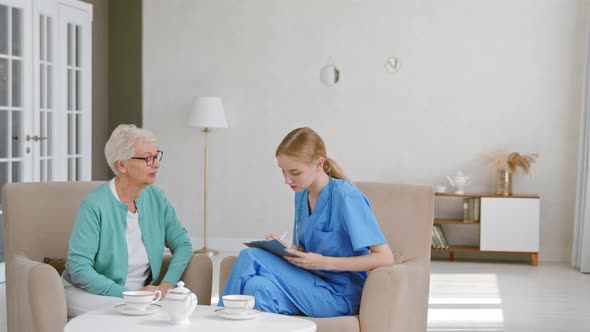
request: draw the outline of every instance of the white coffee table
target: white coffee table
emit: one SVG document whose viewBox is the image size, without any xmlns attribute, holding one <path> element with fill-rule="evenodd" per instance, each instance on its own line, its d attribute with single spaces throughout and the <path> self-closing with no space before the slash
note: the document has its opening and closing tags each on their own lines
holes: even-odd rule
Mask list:
<svg viewBox="0 0 590 332">
<path fill-rule="evenodd" d="M 168 315 L 163 308 L 156 314 L 145 316 L 130 316 L 124 315 L 111 308 L 92 311 L 76 317 L 66 324 L 64 332 L 95 332 L 139 331 L 143 332 L 156 331 L 224 331 L 229 332 L 233 331 L 240 332 L 261 331 L 270 332 L 274 331 L 281 332 L 316 332 L 316 326 L 314 322 L 306 319 L 262 312 L 256 318 L 249 320 L 230 320 L 219 317 L 215 312 L 218 307 L 199 305 L 190 317 L 190 324 L 184 325 L 172 325 L 169 321 Z"/>
</svg>

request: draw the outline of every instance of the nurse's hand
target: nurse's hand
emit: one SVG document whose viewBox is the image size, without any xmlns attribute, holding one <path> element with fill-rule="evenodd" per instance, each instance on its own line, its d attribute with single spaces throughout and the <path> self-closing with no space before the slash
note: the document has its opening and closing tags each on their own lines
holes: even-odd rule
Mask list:
<svg viewBox="0 0 590 332">
<path fill-rule="evenodd" d="M 279 240 L 279 238 L 276 234 L 272 233 L 265 235 L 265 239 L 268 241 L 271 241 L 277 239 L 275 240 Z"/>
<path fill-rule="evenodd" d="M 278 241 L 286 247 L 289 247 L 289 245 L 278 237 L 276 234 L 272 233 L 265 235 L 265 240 L 268 241 L 276 240 Z"/>
<path fill-rule="evenodd" d="M 308 252 L 303 252 L 288 248 L 286 251 L 298 257 L 294 257 L 284 256 L 284 258 L 292 264 L 306 269 L 323 269 L 326 265 L 325 263 L 326 257 L 316 253 Z"/>
</svg>

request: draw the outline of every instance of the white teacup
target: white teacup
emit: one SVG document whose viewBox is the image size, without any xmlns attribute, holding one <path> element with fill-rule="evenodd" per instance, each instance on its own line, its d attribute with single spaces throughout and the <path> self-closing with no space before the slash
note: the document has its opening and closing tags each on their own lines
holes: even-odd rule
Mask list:
<svg viewBox="0 0 590 332">
<path fill-rule="evenodd" d="M 126 307 L 132 310 L 145 310 L 149 305 L 158 301 L 161 299 L 161 291 L 159 290 L 154 291 L 140 290 L 135 291 L 127 291 L 123 292 L 123 297 L 125 301 Z"/>
<path fill-rule="evenodd" d="M 228 312 L 238 314 L 243 313 L 253 308 L 255 304 L 255 297 L 248 295 L 226 295 L 222 297 L 224 305 L 227 309 Z"/>
<path fill-rule="evenodd" d="M 434 191 L 439 193 L 443 193 L 447 192 L 447 187 L 443 185 L 435 185 L 434 187 Z"/>
</svg>

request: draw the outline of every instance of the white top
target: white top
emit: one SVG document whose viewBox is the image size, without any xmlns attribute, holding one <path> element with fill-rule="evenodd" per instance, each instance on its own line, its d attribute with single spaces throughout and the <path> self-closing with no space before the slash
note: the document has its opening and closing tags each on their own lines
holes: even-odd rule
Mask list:
<svg viewBox="0 0 590 332">
<path fill-rule="evenodd" d="M 139 316 L 128 316 L 118 312 L 113 308 L 106 308 L 85 313 L 69 321 L 64 328 L 64 332 L 102 332 L 106 331 L 117 332 L 139 331 L 144 332 L 181 331 L 218 332 L 216 331 L 233 332 L 277 331 L 284 332 L 316 332 L 316 324 L 312 321 L 299 317 L 287 316 L 262 312 L 256 318 L 249 320 L 231 320 L 222 318 L 214 312 L 218 307 L 199 305 L 189 318 L 188 324 L 172 325 L 167 313 L 163 308 L 153 315 Z"/>
<path fill-rule="evenodd" d="M 139 224 L 139 216 L 137 212 L 133 213 L 128 211 L 127 218 L 127 225 L 126 234 L 128 253 L 128 272 L 125 287 L 131 290 L 137 290 L 144 287 L 149 276 L 150 268 L 147 253 L 141 237 L 141 230 Z M 113 178 L 109 184 L 111 190 L 114 196 L 120 201 L 115 186 L 115 179 Z"/>
</svg>

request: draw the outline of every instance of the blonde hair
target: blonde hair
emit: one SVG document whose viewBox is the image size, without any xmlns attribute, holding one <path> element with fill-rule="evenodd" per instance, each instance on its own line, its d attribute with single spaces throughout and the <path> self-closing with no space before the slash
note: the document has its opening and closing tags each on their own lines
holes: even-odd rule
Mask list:
<svg viewBox="0 0 590 332">
<path fill-rule="evenodd" d="M 310 164 L 315 162 L 320 157 L 324 158 L 323 170 L 334 178 L 348 180 L 343 171 L 335 161 L 327 157 L 327 154 L 324 142 L 316 132 L 310 128 L 306 127 L 302 127 L 293 130 L 286 135 L 279 145 L 276 150 L 275 156 L 283 155 L 292 158 L 297 161 Z"/>
<path fill-rule="evenodd" d="M 113 131 L 105 146 L 105 155 L 107 163 L 115 175 L 121 175 L 116 165 L 116 161 L 125 161 L 133 157 L 135 144 L 140 143 L 156 143 L 156 139 L 153 133 L 146 129 L 139 128 L 132 124 L 121 124 Z"/>
</svg>

